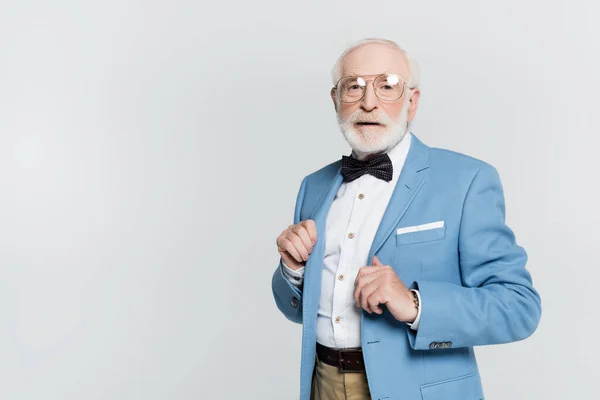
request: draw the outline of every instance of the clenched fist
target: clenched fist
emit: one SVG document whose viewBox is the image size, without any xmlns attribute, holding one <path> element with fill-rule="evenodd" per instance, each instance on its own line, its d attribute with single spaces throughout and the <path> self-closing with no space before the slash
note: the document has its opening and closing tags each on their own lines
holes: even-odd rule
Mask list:
<svg viewBox="0 0 600 400">
<path fill-rule="evenodd" d="M 355 282 L 354 298 L 356 306 L 362 308 L 370 313 L 382 314 L 382 309 L 380 305 L 385 304 L 390 312 L 396 320 L 413 323 L 418 314 L 418 309 L 414 302 L 412 293 L 405 285 L 391 266 L 382 264 L 376 255 L 373 258 L 373 265 L 362 267 L 357 275 Z"/>
<path fill-rule="evenodd" d="M 291 225 L 278 236 L 276 243 L 280 254 L 284 263 L 290 268 L 294 270 L 302 268 L 308 259 L 317 240 L 317 233 L 316 226 L 313 220 L 308 219 L 300 222 L 295 225 Z"/>
</svg>

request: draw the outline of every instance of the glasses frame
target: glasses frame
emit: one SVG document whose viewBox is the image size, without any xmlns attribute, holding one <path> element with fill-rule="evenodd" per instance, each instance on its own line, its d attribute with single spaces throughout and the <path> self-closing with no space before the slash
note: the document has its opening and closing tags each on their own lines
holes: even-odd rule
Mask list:
<svg viewBox="0 0 600 400">
<path fill-rule="evenodd" d="M 413 90 L 416 87 L 408 87 L 406 82 L 399 74 L 387 73 L 381 73 L 383 74 L 361 75 L 347 75 L 342 77 L 338 80 L 333 88 L 336 94 L 336 98 L 341 102 L 347 104 L 351 104 L 359 102 L 363 99 L 366 93 L 368 82 L 374 83 L 375 80 L 381 76 L 396 75 L 401 79 L 403 83 L 403 87 L 402 92 L 398 98 L 394 100 L 389 100 L 383 99 L 378 95 L 377 91 L 373 85 L 374 92 L 376 96 L 380 101 L 385 102 L 393 102 L 401 99 L 405 92 L 407 87 L 409 90 Z M 338 87 L 341 80 L 345 79 L 350 77 L 363 78 L 365 81 L 365 85 L 364 90 L 362 95 L 359 99 L 352 101 L 346 101 L 342 100 L 339 94 Z M 371 79 L 364 79 L 367 77 L 374 77 Z"/>
</svg>

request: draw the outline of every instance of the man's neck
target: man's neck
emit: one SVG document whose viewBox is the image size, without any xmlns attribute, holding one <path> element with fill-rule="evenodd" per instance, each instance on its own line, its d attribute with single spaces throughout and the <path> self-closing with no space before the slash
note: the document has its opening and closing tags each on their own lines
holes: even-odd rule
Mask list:
<svg viewBox="0 0 600 400">
<path fill-rule="evenodd" d="M 353 151 L 353 157 L 356 159 L 363 161 L 368 161 L 375 158 L 380 155 L 388 152 L 390 150 L 388 149 L 382 151 L 369 153 L 361 153 L 354 150 Z"/>
</svg>

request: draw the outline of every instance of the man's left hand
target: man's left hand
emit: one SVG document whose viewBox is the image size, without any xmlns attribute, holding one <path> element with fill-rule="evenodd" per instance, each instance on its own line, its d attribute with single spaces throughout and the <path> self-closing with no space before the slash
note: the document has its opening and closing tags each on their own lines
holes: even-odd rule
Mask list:
<svg viewBox="0 0 600 400">
<path fill-rule="evenodd" d="M 370 313 L 382 314 L 382 310 L 379 304 L 385 304 L 396 320 L 411 323 L 416 319 L 418 311 L 414 303 L 412 292 L 406 286 L 399 277 L 391 266 L 382 264 L 378 258 L 374 255 L 373 260 L 373 265 L 363 267 L 359 270 L 355 283 L 354 297 L 356 306 L 361 307 Z"/>
</svg>

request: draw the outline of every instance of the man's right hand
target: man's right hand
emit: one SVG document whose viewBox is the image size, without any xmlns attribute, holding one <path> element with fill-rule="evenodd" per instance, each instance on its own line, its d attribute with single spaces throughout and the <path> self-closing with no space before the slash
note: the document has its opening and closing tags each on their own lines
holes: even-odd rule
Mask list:
<svg viewBox="0 0 600 400">
<path fill-rule="evenodd" d="M 304 266 L 316 243 L 317 237 L 316 225 L 313 220 L 308 219 L 300 222 L 295 225 L 291 225 L 278 236 L 276 243 L 280 254 L 284 263 L 290 268 L 294 270 L 298 270 Z"/>
</svg>

